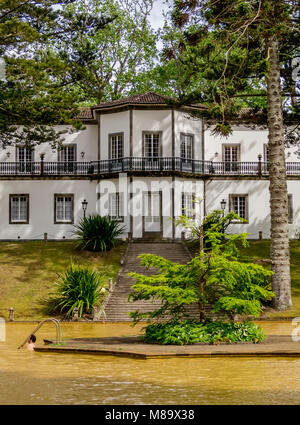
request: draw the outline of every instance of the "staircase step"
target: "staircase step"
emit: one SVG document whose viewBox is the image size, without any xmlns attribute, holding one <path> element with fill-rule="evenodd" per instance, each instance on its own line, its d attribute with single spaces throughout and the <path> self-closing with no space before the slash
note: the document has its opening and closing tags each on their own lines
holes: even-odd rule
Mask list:
<svg viewBox="0 0 300 425">
<path fill-rule="evenodd" d="M 147 269 L 141 265 L 141 260 L 138 256 L 144 253 L 158 255 L 171 261 L 183 264 L 189 261 L 188 255 L 182 244 L 178 243 L 162 242 L 153 242 L 147 241 L 147 243 L 139 242 L 135 242 L 130 245 L 116 284 L 105 309 L 106 317 L 103 319 L 107 322 L 128 322 L 132 321 L 127 312 L 137 311 L 142 312 L 152 311 L 158 308 L 161 304 L 161 300 L 141 300 L 134 302 L 128 302 L 128 297 L 132 286 L 135 282 L 134 278 L 128 276 L 128 273 L 133 272 L 147 276 L 157 273 L 157 269 L 153 268 Z M 187 313 L 192 318 L 197 318 L 199 314 L 198 305 L 194 304 L 187 307 Z"/>
</svg>

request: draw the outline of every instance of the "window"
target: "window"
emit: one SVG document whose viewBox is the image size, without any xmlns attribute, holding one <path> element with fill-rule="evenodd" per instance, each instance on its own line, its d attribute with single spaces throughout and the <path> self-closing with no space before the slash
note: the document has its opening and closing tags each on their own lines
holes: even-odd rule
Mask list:
<svg viewBox="0 0 300 425">
<path fill-rule="evenodd" d="M 59 161 L 64 162 L 75 162 L 76 160 L 76 145 L 65 145 L 67 146 L 63 146 L 62 148 L 59 152 Z"/>
<path fill-rule="evenodd" d="M 109 136 L 110 144 L 110 158 L 113 159 L 123 158 L 123 133 L 119 133 L 121 134 L 113 134 Z"/>
<path fill-rule="evenodd" d="M 55 224 L 66 223 L 73 223 L 74 221 L 74 195 L 72 194 L 56 194 L 54 195 L 54 199 L 55 207 L 54 205 L 55 213 L 55 218 L 54 222 Z"/>
<path fill-rule="evenodd" d="M 145 223 L 160 223 L 160 193 L 158 192 L 148 192 L 144 194 L 144 204 L 143 206 L 145 219 Z"/>
<path fill-rule="evenodd" d="M 23 223 L 28 224 L 29 222 L 29 195 L 27 194 L 21 194 L 23 195 L 16 194 L 12 194 L 11 196 L 10 194 L 9 205 L 9 221 L 11 224 L 16 223 Z"/>
<path fill-rule="evenodd" d="M 147 157 L 148 158 L 158 158 L 161 154 L 161 133 L 158 132 L 154 133 L 147 132 L 143 133 L 143 156 Z"/>
<path fill-rule="evenodd" d="M 224 145 L 223 143 L 223 161 L 225 162 L 224 167 L 225 165 L 225 171 L 238 171 L 238 163 L 240 160 L 240 145 Z"/>
<path fill-rule="evenodd" d="M 180 154 L 182 159 L 192 159 L 193 157 L 193 135 L 181 134 L 181 145 Z"/>
<path fill-rule="evenodd" d="M 264 162 L 269 162 L 269 149 L 267 144 L 264 144 Z"/>
<path fill-rule="evenodd" d="M 293 223 L 293 196 L 292 194 L 288 194 L 288 223 L 291 224 Z"/>
<path fill-rule="evenodd" d="M 182 193 L 182 215 L 183 215 L 189 218 L 195 218 L 195 195 L 193 194 L 188 194 Z"/>
<path fill-rule="evenodd" d="M 16 160 L 18 163 L 18 170 L 21 172 L 28 172 L 28 173 L 32 172 L 33 168 L 34 156 L 34 148 L 27 147 L 17 146 L 16 155 Z"/>
<path fill-rule="evenodd" d="M 232 211 L 239 215 L 242 219 L 248 220 L 248 195 L 246 194 L 240 194 L 242 195 L 236 194 L 232 194 L 230 195 L 229 196 L 229 201 L 230 211 Z"/>
<path fill-rule="evenodd" d="M 59 168 L 59 172 L 66 173 L 72 173 L 76 171 L 76 145 L 67 145 L 62 147 L 62 148 L 58 153 L 58 159 L 60 163 Z"/>
<path fill-rule="evenodd" d="M 109 215 L 112 219 L 120 221 L 124 221 L 124 210 L 123 195 L 124 194 L 120 193 L 109 194 Z"/>
</svg>

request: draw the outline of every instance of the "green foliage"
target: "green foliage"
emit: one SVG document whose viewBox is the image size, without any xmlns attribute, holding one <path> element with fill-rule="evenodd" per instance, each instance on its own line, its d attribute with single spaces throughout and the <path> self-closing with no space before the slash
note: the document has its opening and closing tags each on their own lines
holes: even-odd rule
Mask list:
<svg viewBox="0 0 300 425">
<path fill-rule="evenodd" d="M 48 299 L 48 311 L 55 313 L 59 312 L 64 313 L 68 316 L 72 315 L 74 308 L 78 308 L 79 317 L 81 317 L 83 313 L 90 313 L 92 309 L 99 301 L 101 297 L 100 289 L 101 289 L 100 275 L 86 267 L 75 265 L 71 264 L 64 274 L 59 276 L 59 281 L 55 283 L 57 287 L 56 293 Z"/>
<path fill-rule="evenodd" d="M 238 323 L 230 322 L 209 322 L 203 323 L 187 320 L 188 321 L 177 322 L 175 321 L 163 323 L 157 323 L 151 324 L 145 327 L 144 341 L 151 343 L 169 344 L 180 345 L 202 343 L 215 344 L 223 342 L 228 343 L 250 342 L 257 343 L 263 341 L 266 337 L 262 329 L 257 325 L 251 322 L 242 322 Z"/>
<path fill-rule="evenodd" d="M 74 226 L 75 230 L 72 232 L 77 238 L 77 246 L 79 249 L 97 252 L 104 252 L 109 251 L 116 245 L 117 239 L 124 231 L 125 227 L 120 225 L 118 221 L 110 218 L 109 216 L 101 216 L 96 214 L 92 214 L 85 218 L 81 219 L 80 223 Z"/>
<path fill-rule="evenodd" d="M 247 223 L 247 220 L 240 217 L 234 212 L 229 212 L 225 216 L 223 210 L 214 210 L 204 218 L 202 223 L 186 215 L 179 216 L 174 221 L 175 225 L 183 227 L 187 232 L 189 241 L 193 246 L 197 244 L 199 248 L 200 239 L 203 238 L 203 248 L 210 249 L 214 239 L 217 239 L 216 243 L 224 243 L 228 240 L 225 235 L 226 229 L 234 222 Z M 246 239 L 243 233 L 241 237 L 243 245 L 247 244 Z"/>
<path fill-rule="evenodd" d="M 211 245 L 211 251 L 203 252 L 186 264 L 182 265 L 151 254 L 144 254 L 140 256 L 142 265 L 148 268 L 155 267 L 158 271 L 157 275 L 148 276 L 132 273 L 128 274 L 136 279 L 128 300 L 158 299 L 162 301 L 161 307 L 153 312 L 140 313 L 136 312 L 130 314 L 136 324 L 141 318 L 150 320 L 167 314 L 175 321 L 185 318 L 184 306 L 194 302 L 199 302 L 200 312 L 200 320 L 205 322 L 205 305 L 210 303 L 213 312 L 224 311 L 230 316 L 237 314 L 245 314 L 258 317 L 261 311 L 261 303 L 271 299 L 274 295 L 270 287 L 270 280 L 272 272 L 256 264 L 239 262 L 238 256 L 238 244 L 246 245 L 246 234 L 234 235 L 225 235 L 226 241 L 222 241 L 224 234 L 211 230 L 206 232 L 208 240 Z"/>
</svg>

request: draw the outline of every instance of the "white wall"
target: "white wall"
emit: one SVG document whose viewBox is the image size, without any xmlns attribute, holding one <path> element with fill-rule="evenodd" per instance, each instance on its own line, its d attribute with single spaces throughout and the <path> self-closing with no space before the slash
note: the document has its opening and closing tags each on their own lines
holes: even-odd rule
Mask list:
<svg viewBox="0 0 300 425">
<path fill-rule="evenodd" d="M 240 144 L 241 151 L 240 152 L 241 162 L 257 162 L 259 153 L 262 155 L 262 161 L 264 161 L 264 144 L 268 144 L 268 130 L 262 127 L 254 129 L 242 126 L 232 126 L 233 133 L 227 138 L 210 134 L 213 127 L 206 129 L 204 138 L 205 142 L 205 159 L 211 161 L 219 162 L 223 160 L 222 155 L 222 144 Z M 297 155 L 297 147 L 285 148 L 286 156 L 286 161 L 291 162 L 298 162 L 300 159 Z M 218 156 L 214 155 L 218 152 Z"/>
<path fill-rule="evenodd" d="M 198 118 L 194 118 L 186 112 L 183 112 L 175 110 L 174 114 L 175 124 L 175 156 L 180 158 L 180 146 L 181 142 L 180 137 L 180 133 L 185 133 L 194 135 L 194 159 L 199 160 L 203 159 L 202 156 L 202 120 Z"/>
<path fill-rule="evenodd" d="M 81 203 L 85 198 L 88 202 L 87 214 L 91 213 L 95 213 L 96 199 L 96 182 L 91 182 L 87 180 L 45 180 L 41 181 L 35 180 L 14 180 L 6 181 L 2 180 L 0 183 L 0 239 L 17 239 L 19 235 L 23 239 L 43 239 L 43 235 L 46 231 L 50 239 L 59 239 L 64 237 L 67 239 L 73 238 L 71 232 L 73 228 L 72 224 L 54 224 L 54 194 L 74 194 L 74 224 L 78 223 L 83 216 L 82 205 Z M 29 224 L 9 224 L 9 194 L 29 194 Z"/>
<path fill-rule="evenodd" d="M 149 131 L 153 132 L 160 131 L 162 132 L 162 157 L 168 157 L 172 156 L 172 125 L 171 110 L 133 110 L 133 155 L 138 157 L 142 156 L 142 131 Z"/>
<path fill-rule="evenodd" d="M 270 238 L 270 215 L 269 192 L 269 181 L 265 180 L 241 180 L 237 181 L 231 180 L 211 180 L 206 182 L 206 198 L 207 214 L 216 209 L 220 209 L 220 203 L 223 198 L 227 201 L 225 213 L 229 211 L 229 194 L 248 194 L 249 224 L 232 224 L 227 230 L 232 233 L 240 233 L 245 232 L 250 233 L 249 239 L 258 239 L 258 232 L 263 231 L 263 238 Z M 293 223 L 289 225 L 289 230 L 290 238 L 297 238 L 300 230 L 300 210 L 299 181 L 288 180 L 288 193 L 293 195 L 293 208 L 294 216 Z"/>
<path fill-rule="evenodd" d="M 129 111 L 122 112 L 118 112 L 107 114 L 100 115 L 100 159 L 103 160 L 109 159 L 109 134 L 114 133 L 124 133 L 124 157 L 129 156 L 129 128 L 130 124 L 129 119 Z"/>
<path fill-rule="evenodd" d="M 250 161 L 257 162 L 258 160 L 258 154 L 261 154 L 263 159 L 264 150 L 263 145 L 268 143 L 268 134 L 267 130 L 261 129 L 257 130 L 253 130 L 246 127 L 236 126 L 233 129 L 233 133 L 227 138 L 219 136 L 215 136 L 211 134 L 212 127 L 207 129 L 205 132 L 205 159 L 207 160 L 219 162 L 223 160 L 222 155 L 222 144 L 240 144 L 240 157 L 242 162 Z M 218 152 L 218 156 L 214 155 Z"/>
<path fill-rule="evenodd" d="M 64 139 L 63 145 L 73 144 L 77 144 L 77 161 L 88 161 L 97 160 L 97 125 L 91 125 L 87 124 L 85 130 L 77 131 L 73 133 L 67 133 L 62 136 Z M 58 154 L 57 150 L 52 150 L 50 144 L 44 143 L 35 147 L 34 152 L 34 162 L 40 162 L 40 153 L 45 153 L 44 162 L 54 162 L 58 161 Z M 0 149 L 0 162 L 16 162 L 16 148 L 12 146 L 4 150 Z M 58 131 L 64 130 L 70 127 L 65 126 L 57 126 L 54 128 Z M 81 152 L 86 153 L 82 159 Z M 10 158 L 7 157 L 7 152 L 10 152 Z"/>
</svg>

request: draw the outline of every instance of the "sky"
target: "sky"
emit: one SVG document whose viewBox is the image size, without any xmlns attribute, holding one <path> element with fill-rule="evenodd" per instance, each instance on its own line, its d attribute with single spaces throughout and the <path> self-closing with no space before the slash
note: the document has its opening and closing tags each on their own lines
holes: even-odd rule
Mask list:
<svg viewBox="0 0 300 425">
<path fill-rule="evenodd" d="M 155 29 L 158 29 L 162 27 L 164 23 L 164 19 L 162 13 L 163 10 L 167 11 L 167 6 L 163 3 L 165 3 L 165 0 L 155 0 L 150 18 L 150 21 L 152 25 Z"/>
</svg>

